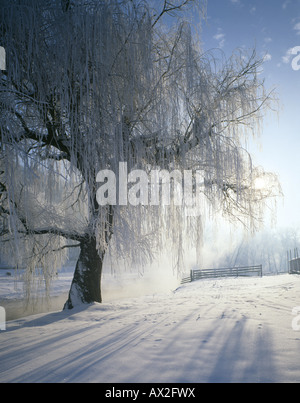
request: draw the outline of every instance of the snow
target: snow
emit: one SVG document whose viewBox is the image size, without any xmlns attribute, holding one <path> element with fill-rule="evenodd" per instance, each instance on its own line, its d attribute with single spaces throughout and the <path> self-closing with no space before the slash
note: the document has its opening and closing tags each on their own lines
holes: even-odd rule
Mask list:
<svg viewBox="0 0 300 403">
<path fill-rule="evenodd" d="M 6 331 L 0 332 L 0 382 L 95 382 L 110 383 L 217 382 L 300 382 L 300 332 L 293 330 L 292 323 L 293 319 L 292 310 L 300 304 L 300 276 L 284 274 L 277 276 L 266 276 L 262 278 L 244 278 L 200 280 L 168 291 L 131 298 L 116 299 L 102 304 L 94 304 L 68 311 L 58 311 L 28 316 L 7 322 Z"/>
</svg>

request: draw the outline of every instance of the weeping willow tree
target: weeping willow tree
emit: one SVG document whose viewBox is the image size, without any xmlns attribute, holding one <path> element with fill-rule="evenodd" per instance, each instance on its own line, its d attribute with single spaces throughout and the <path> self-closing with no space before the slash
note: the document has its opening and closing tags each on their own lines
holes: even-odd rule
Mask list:
<svg viewBox="0 0 300 403">
<path fill-rule="evenodd" d="M 255 184 L 256 179 L 267 174 L 253 167 L 249 155 L 243 146 L 244 139 L 256 130 L 270 99 L 258 74 L 262 61 L 253 53 L 248 56 L 237 51 L 228 60 L 221 54 L 203 53 L 193 37 L 191 27 L 176 14 L 193 5 L 193 1 L 159 2 L 161 8 L 153 9 L 146 1 L 128 0 L 69 1 L 10 0 L 1 2 L 0 19 L 0 36 L 6 52 L 6 70 L 1 72 L 0 95 L 0 132 L 1 136 L 0 181 L 1 249 L 15 258 L 15 263 L 26 267 L 28 291 L 37 271 L 41 271 L 47 285 L 62 263 L 69 247 L 80 247 L 80 252 L 65 308 L 72 308 L 79 303 L 101 302 L 101 276 L 104 259 L 109 249 L 111 256 L 125 256 L 136 262 L 145 263 L 168 241 L 176 252 L 175 261 L 179 271 L 185 233 L 192 244 L 200 245 L 204 205 L 211 205 L 211 212 L 222 211 L 228 218 L 240 220 L 253 227 L 262 219 L 264 202 L 279 190 L 273 175 L 273 185 L 263 189 Z M 186 205 L 174 203 L 175 190 L 168 206 L 140 203 L 124 205 L 119 203 L 101 205 L 97 197 L 97 173 L 102 170 L 119 171 L 120 162 L 125 163 L 129 173 L 133 169 L 148 173 L 153 170 L 198 172 L 198 212 L 192 216 L 185 213 Z M 170 16 L 175 18 L 176 23 L 170 24 Z M 198 11 L 203 12 L 202 4 Z"/>
</svg>

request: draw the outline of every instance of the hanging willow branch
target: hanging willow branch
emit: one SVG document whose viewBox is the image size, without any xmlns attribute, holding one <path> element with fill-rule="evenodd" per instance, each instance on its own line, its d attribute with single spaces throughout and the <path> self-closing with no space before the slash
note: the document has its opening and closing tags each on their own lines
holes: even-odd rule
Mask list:
<svg viewBox="0 0 300 403">
<path fill-rule="evenodd" d="M 49 251 L 66 251 L 69 239 L 81 243 L 87 239 L 93 239 L 102 258 L 108 247 L 118 255 L 130 256 L 131 260 L 142 262 L 168 240 L 178 254 L 174 260 L 180 262 L 183 234 L 187 233 L 191 241 L 198 242 L 202 224 L 185 218 L 184 206 L 177 208 L 172 203 L 168 209 L 157 206 L 99 206 L 96 196 L 98 185 L 96 179 L 99 170 L 108 169 L 118 173 L 119 162 L 127 161 L 129 171 L 137 168 L 146 172 L 151 168 L 182 171 L 188 169 L 198 170 L 202 174 L 203 184 L 197 214 L 200 218 L 206 215 L 206 205 L 252 227 L 262 219 L 265 199 L 252 184 L 261 171 L 253 169 L 251 159 L 243 146 L 243 138 L 256 132 L 265 109 L 270 105 L 272 93 L 267 93 L 258 72 L 262 62 L 254 53 L 246 55 L 237 50 L 228 61 L 221 53 L 203 52 L 195 41 L 188 23 L 180 21 L 167 30 L 162 24 L 165 15 L 177 15 L 188 6 L 203 3 L 188 1 L 164 1 L 160 9 L 154 10 L 147 3 L 133 0 L 115 1 L 9 1 L 4 1 L 0 13 L 0 33 L 7 56 L 7 71 L 0 74 L 0 107 L 1 233 L 4 240 L 19 242 L 15 250 L 19 257 L 30 255 L 30 251 L 47 255 Z M 280 193 L 280 188 L 274 186 L 271 194 Z M 39 245 L 38 237 L 45 240 Z"/>
</svg>

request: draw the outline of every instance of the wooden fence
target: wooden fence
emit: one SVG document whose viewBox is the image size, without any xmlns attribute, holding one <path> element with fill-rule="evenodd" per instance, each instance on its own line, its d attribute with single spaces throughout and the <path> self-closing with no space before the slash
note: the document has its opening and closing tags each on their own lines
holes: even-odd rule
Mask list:
<svg viewBox="0 0 300 403">
<path fill-rule="evenodd" d="M 296 258 L 289 261 L 289 274 L 300 274 L 300 258 Z"/>
<path fill-rule="evenodd" d="M 181 284 L 183 284 L 206 278 L 232 277 L 238 277 L 256 275 L 262 277 L 262 265 L 255 266 L 236 267 L 230 268 L 211 269 L 195 270 L 190 270 L 190 276 L 186 277 L 182 279 Z"/>
</svg>

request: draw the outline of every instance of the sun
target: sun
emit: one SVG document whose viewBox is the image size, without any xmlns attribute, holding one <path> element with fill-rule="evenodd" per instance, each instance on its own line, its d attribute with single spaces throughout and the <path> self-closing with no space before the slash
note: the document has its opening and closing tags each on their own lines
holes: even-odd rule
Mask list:
<svg viewBox="0 0 300 403">
<path fill-rule="evenodd" d="M 256 190 L 263 190 L 267 188 L 267 179 L 264 177 L 259 177 L 254 180 L 254 186 Z"/>
</svg>

